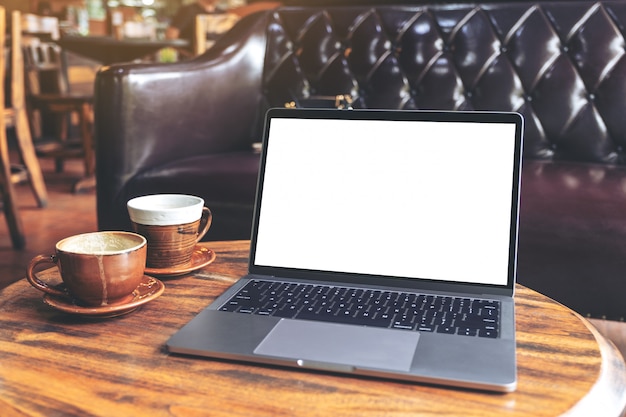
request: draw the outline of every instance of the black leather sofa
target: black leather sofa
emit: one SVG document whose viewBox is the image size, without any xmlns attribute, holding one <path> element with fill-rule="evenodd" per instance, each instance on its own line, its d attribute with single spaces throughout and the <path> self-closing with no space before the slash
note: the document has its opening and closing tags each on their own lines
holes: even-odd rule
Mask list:
<svg viewBox="0 0 626 417">
<path fill-rule="evenodd" d="M 526 118 L 518 282 L 551 296 L 585 315 L 615 319 L 626 317 L 626 304 L 623 300 L 626 287 L 626 181 L 624 150 L 626 143 L 626 56 L 625 51 L 626 1 L 520 1 L 514 2 L 450 3 L 343 6 L 288 6 L 246 17 L 203 55 L 193 60 L 170 64 L 121 64 L 103 68 L 97 76 L 95 111 L 97 151 L 97 185 L 98 219 L 100 229 L 130 229 L 125 202 L 136 195 L 161 192 L 179 192 L 202 196 L 214 212 L 214 224 L 206 239 L 248 239 L 251 222 L 259 155 L 252 145 L 258 141 L 265 109 L 316 95 L 351 94 L 357 108 L 514 110 Z"/>
</svg>

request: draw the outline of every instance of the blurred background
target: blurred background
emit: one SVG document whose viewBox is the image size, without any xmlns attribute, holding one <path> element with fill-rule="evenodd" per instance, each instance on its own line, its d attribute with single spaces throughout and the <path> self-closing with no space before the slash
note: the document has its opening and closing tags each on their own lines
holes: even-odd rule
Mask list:
<svg viewBox="0 0 626 417">
<path fill-rule="evenodd" d="M 172 17 L 182 5 L 192 3 L 196 0 L 0 0 L 0 4 L 9 10 L 18 10 L 24 13 L 32 13 L 40 16 L 47 15 L 58 18 L 60 30 L 67 34 L 98 35 L 112 34 L 113 26 L 126 25 L 128 31 L 135 33 L 138 37 L 155 38 L 159 39 L 165 37 L 165 31 Z M 241 6 L 246 4 L 246 0 L 218 0 L 218 7 L 225 10 Z"/>
</svg>

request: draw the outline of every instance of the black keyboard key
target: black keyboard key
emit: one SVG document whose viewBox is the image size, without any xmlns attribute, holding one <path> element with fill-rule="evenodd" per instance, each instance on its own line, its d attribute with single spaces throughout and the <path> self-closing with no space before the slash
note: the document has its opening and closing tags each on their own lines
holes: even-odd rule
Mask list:
<svg viewBox="0 0 626 417">
<path fill-rule="evenodd" d="M 481 337 L 493 338 L 497 338 L 498 334 L 496 330 L 494 329 L 482 329 L 478 331 L 478 335 Z"/>
<path fill-rule="evenodd" d="M 439 325 L 437 328 L 436 332 L 438 333 L 453 334 L 456 332 L 456 328 L 451 326 Z"/>
<path fill-rule="evenodd" d="M 233 312 L 237 310 L 240 306 L 238 303 L 234 302 L 228 302 L 220 307 L 219 311 L 226 311 Z"/>
<path fill-rule="evenodd" d="M 478 332 L 479 331 L 475 328 L 469 327 L 459 327 L 458 332 L 457 334 L 461 335 L 470 336 L 476 336 Z"/>
<path fill-rule="evenodd" d="M 434 332 L 435 330 L 435 326 L 423 325 L 418 325 L 417 328 L 418 331 L 429 332 Z"/>
<path fill-rule="evenodd" d="M 392 328 L 408 330 L 412 330 L 416 327 L 414 325 L 410 323 L 400 322 L 397 321 L 392 324 Z"/>
</svg>

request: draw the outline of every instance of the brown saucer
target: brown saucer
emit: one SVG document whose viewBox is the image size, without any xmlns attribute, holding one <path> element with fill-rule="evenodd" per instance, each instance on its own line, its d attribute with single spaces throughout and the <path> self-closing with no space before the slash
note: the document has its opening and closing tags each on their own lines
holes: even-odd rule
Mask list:
<svg viewBox="0 0 626 417">
<path fill-rule="evenodd" d="M 180 266 L 169 268 L 153 268 L 145 267 L 145 273 L 147 274 L 157 276 L 180 276 L 200 269 L 210 264 L 215 260 L 216 256 L 215 252 L 209 249 L 196 244 L 190 263 Z"/>
<path fill-rule="evenodd" d="M 135 310 L 142 305 L 160 296 L 163 292 L 165 288 L 164 284 L 159 280 L 147 275 L 144 275 L 141 282 L 133 292 L 131 298 L 121 302 L 104 306 L 84 306 L 74 299 L 69 297 L 59 297 L 48 294 L 44 294 L 43 301 L 50 306 L 65 313 L 75 314 L 88 317 L 99 318 L 105 318 L 114 317 L 129 313 Z M 62 283 L 59 288 L 63 289 Z"/>
</svg>

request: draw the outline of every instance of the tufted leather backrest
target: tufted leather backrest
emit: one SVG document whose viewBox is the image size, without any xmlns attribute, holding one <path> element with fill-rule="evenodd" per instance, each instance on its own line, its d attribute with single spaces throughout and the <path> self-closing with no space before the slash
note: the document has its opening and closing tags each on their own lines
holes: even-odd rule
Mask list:
<svg viewBox="0 0 626 417">
<path fill-rule="evenodd" d="M 350 94 L 356 99 L 355 108 L 491 110 L 517 111 L 525 116 L 526 124 L 524 157 L 534 159 L 560 159 L 617 164 L 625 164 L 624 149 L 626 142 L 626 65 L 624 32 L 626 24 L 626 1 L 574 2 L 557 2 L 531 2 L 411 6 L 396 6 L 307 8 L 285 7 L 277 10 L 269 17 L 263 85 L 265 106 L 281 106 L 292 99 L 318 95 Z"/>
</svg>

